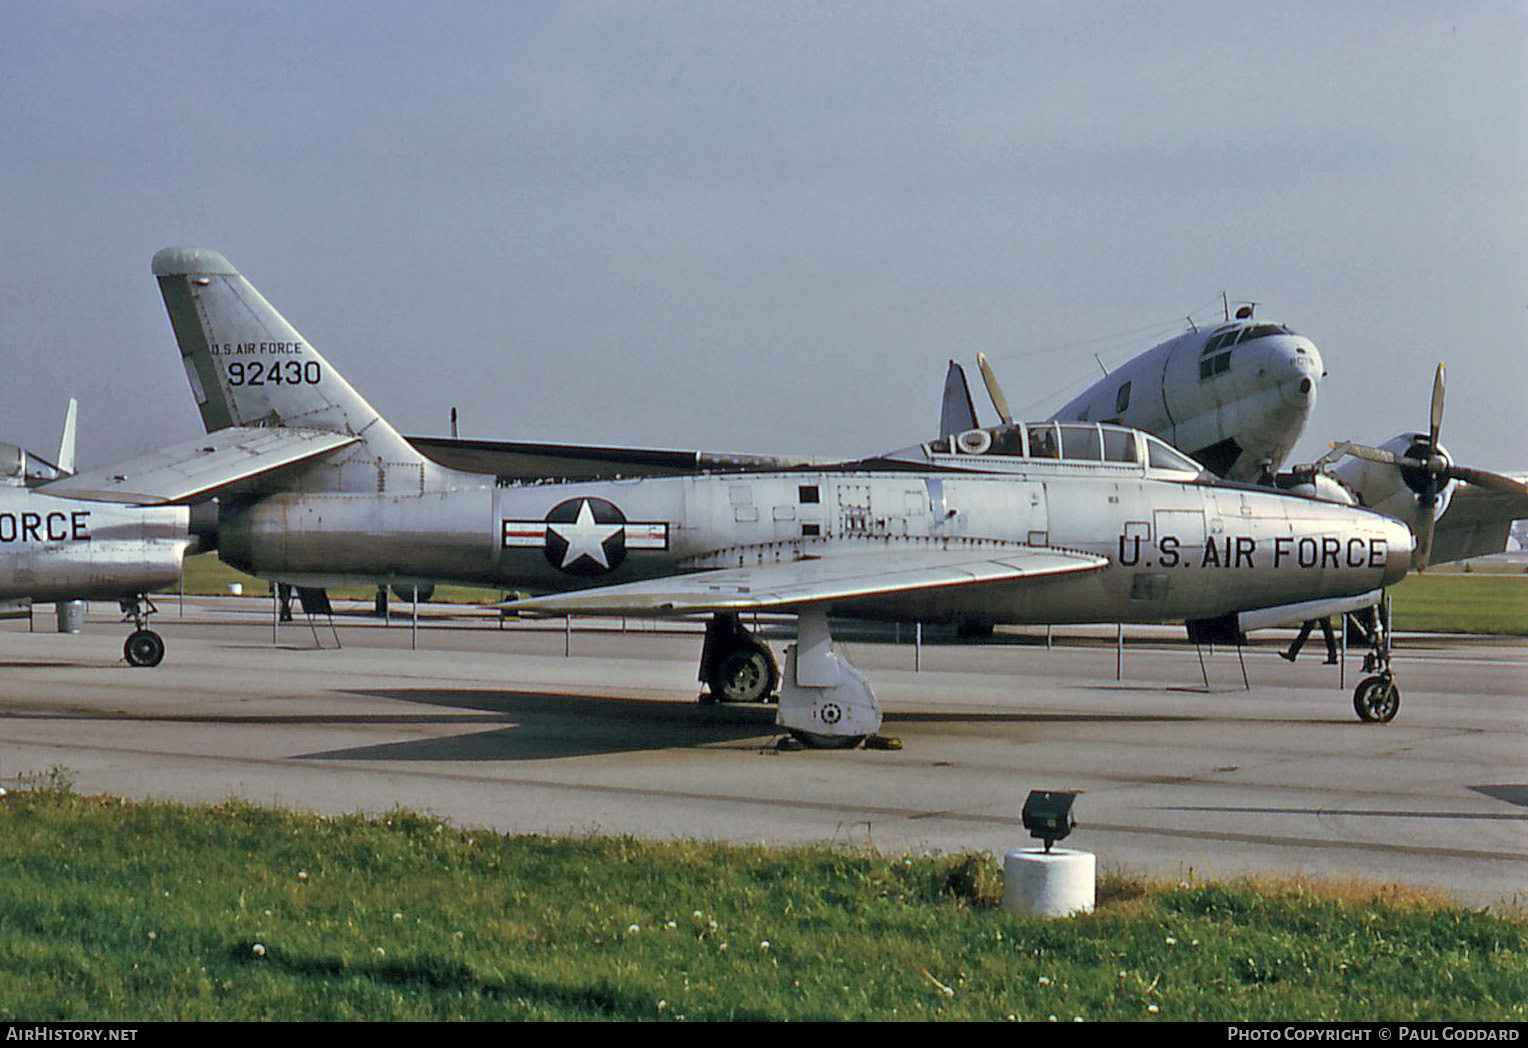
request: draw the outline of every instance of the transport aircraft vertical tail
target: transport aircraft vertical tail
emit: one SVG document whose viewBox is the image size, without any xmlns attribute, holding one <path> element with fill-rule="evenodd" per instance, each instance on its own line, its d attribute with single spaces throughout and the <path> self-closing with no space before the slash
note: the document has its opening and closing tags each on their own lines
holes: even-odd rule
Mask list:
<svg viewBox="0 0 1528 1048">
<path fill-rule="evenodd" d="M 154 255 L 153 266 L 199 410 L 208 433 L 231 427 L 280 427 L 339 432 L 359 437 L 360 441 L 310 469 L 297 482 L 306 490 L 392 492 L 405 493 L 439 486 L 443 471 L 414 449 L 220 253 L 204 249 L 170 246 Z"/>
</svg>

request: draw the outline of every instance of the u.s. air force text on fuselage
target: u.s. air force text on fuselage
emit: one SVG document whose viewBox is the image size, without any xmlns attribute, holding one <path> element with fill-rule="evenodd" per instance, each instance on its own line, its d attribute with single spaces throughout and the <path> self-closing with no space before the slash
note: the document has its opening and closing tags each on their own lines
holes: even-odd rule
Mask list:
<svg viewBox="0 0 1528 1048">
<path fill-rule="evenodd" d="M 1271 567 L 1279 568 L 1288 560 L 1303 569 L 1383 568 L 1388 560 L 1388 550 L 1384 538 L 1351 538 L 1279 535 L 1272 538 Z M 1185 557 L 1182 539 L 1175 535 L 1161 535 L 1153 548 L 1149 543 L 1143 560 L 1142 535 L 1122 533 L 1119 537 L 1117 559 L 1121 566 L 1191 567 L 1193 563 Z M 1247 535 L 1225 535 L 1206 539 L 1198 565 L 1202 568 L 1254 568 L 1258 566 L 1258 538 Z M 1265 563 L 1271 559 L 1265 544 L 1262 554 Z"/>
<path fill-rule="evenodd" d="M 0 511 L 0 544 L 19 542 L 74 542 L 90 540 L 89 525 L 90 510 L 72 510 L 67 512 L 61 511 L 36 512 L 26 511 L 19 512 Z"/>
</svg>

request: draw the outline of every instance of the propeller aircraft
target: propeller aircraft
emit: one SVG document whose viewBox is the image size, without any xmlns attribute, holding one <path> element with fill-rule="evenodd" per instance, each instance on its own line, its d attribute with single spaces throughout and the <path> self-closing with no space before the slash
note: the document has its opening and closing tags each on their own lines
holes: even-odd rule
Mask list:
<svg viewBox="0 0 1528 1048">
<path fill-rule="evenodd" d="M 1051 416 L 1055 421 L 1120 423 L 1155 434 L 1226 480 L 1267 483 L 1297 443 L 1316 401 L 1319 386 L 1326 373 L 1319 351 L 1312 341 L 1281 324 L 1254 321 L 1251 306 L 1243 306 L 1222 324 L 1202 331 L 1198 326 L 1137 355 L 1089 387 Z M 962 366 L 953 360 L 946 379 L 941 426 L 946 435 L 976 427 L 976 418 Z M 1011 420 L 1006 399 L 984 355 L 977 355 L 981 376 L 1000 419 Z"/>
<path fill-rule="evenodd" d="M 1241 306 L 1233 319 L 1228 304 L 1225 323 L 1206 330 L 1197 327 L 1136 356 L 1094 384 L 1051 417 L 1061 422 L 1094 420 L 1127 424 L 1162 438 L 1227 480 L 1253 482 L 1317 499 L 1370 508 L 1408 523 L 1417 541 L 1416 568 L 1504 551 L 1513 521 L 1528 516 L 1528 483 L 1496 473 L 1457 464 L 1439 442 L 1445 391 L 1445 367 L 1439 363 L 1434 381 L 1428 433 L 1402 433 L 1378 448 L 1343 440 L 1313 464 L 1281 468 L 1303 431 L 1326 373 L 1317 346 L 1284 325 L 1254 321 L 1252 305 Z M 962 366 L 951 360 L 945 383 L 940 427 L 946 435 L 976 427 L 976 415 Z M 978 367 L 998 417 L 1009 419 L 1007 400 L 988 361 L 979 353 Z"/>
</svg>

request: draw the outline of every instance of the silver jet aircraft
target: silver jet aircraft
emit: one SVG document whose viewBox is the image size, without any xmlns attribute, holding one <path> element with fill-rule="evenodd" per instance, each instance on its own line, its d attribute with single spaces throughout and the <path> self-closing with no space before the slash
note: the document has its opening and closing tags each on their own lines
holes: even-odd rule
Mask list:
<svg viewBox="0 0 1528 1048">
<path fill-rule="evenodd" d="M 88 599 L 119 600 L 136 627 L 124 643 L 124 656 L 132 666 L 156 666 L 164 656 L 164 643 L 158 634 L 146 627 L 151 606 L 146 594 L 174 584 L 180 578 L 184 554 L 194 541 L 188 531 L 189 511 L 183 507 L 141 507 L 58 496 L 50 488 L 71 464 L 60 455 L 61 469 L 45 463 L 29 470 L 29 455 L 15 444 L 0 444 L 0 601 L 68 601 Z M 35 489 L 29 482 L 48 481 Z"/>
<path fill-rule="evenodd" d="M 1156 438 L 1118 425 L 1045 423 L 977 429 L 868 460 L 821 466 L 593 481 L 505 484 L 439 465 L 408 444 L 220 254 L 202 249 L 167 248 L 153 264 L 208 434 L 267 435 L 289 446 L 283 468 L 242 482 L 223 501 L 217 539 L 222 560 L 263 577 L 305 586 L 471 582 L 546 592 L 508 607 L 547 614 L 710 615 L 700 670 L 714 698 L 760 701 L 779 683 L 778 724 L 811 745 L 852 745 L 880 730 L 881 710 L 864 676 L 832 649 L 828 614 L 927 622 L 977 615 L 1012 623 L 1208 620 L 1236 629 L 1370 605 L 1411 566 L 1412 540 L 1404 525 L 1365 510 L 1213 481 L 1200 466 Z M 780 673 L 768 648 L 740 624 L 741 612 L 795 612 L 799 634 Z M 81 489 L 147 498 L 165 466 L 81 480 Z M 1399 699 L 1386 674 L 1384 695 L 1359 712 L 1368 719 L 1389 719 Z"/>
</svg>

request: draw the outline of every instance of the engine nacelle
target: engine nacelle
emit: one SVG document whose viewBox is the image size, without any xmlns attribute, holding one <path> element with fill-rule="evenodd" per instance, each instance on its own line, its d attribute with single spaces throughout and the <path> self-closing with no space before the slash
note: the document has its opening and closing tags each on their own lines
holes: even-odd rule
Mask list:
<svg viewBox="0 0 1528 1048">
<path fill-rule="evenodd" d="M 1330 470 L 1356 495 L 1363 506 L 1405 522 L 1416 535 L 1422 511 L 1421 500 L 1429 482 L 1427 471 L 1350 457 Z M 1448 452 L 1440 445 L 1435 449 L 1429 446 L 1427 434 L 1409 433 L 1399 435 L 1382 445 L 1381 449 L 1401 457 L 1426 460 L 1436 456 L 1451 463 Z M 1447 507 L 1455 485 L 1453 481 L 1445 481 L 1437 494 L 1433 509 L 1435 519 L 1442 516 Z"/>
</svg>

